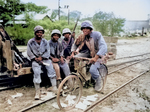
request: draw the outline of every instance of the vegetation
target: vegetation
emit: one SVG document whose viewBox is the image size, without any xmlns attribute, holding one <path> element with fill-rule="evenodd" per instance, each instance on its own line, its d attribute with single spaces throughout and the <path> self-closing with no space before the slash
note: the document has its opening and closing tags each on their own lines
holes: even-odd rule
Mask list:
<svg viewBox="0 0 150 112">
<path fill-rule="evenodd" d="M 1 4 L 0 7 L 0 11 L 1 17 L 0 15 L 0 20 L 4 20 L 3 21 L 2 25 L 6 25 L 4 24 L 10 20 L 13 20 L 15 17 L 15 15 L 19 15 L 22 14 L 23 11 L 25 11 L 25 4 L 21 3 L 20 0 L 1 0 L 0 3 Z"/>
<path fill-rule="evenodd" d="M 122 28 L 124 25 L 125 19 L 121 18 L 116 18 L 114 14 L 112 13 L 107 13 L 100 11 L 96 13 L 95 13 L 93 17 L 91 18 L 85 18 L 82 20 L 88 20 L 92 21 L 93 24 L 96 31 L 100 31 L 103 35 L 108 36 L 112 36 L 110 37 L 114 36 L 119 35 L 119 33 L 123 31 Z"/>
<path fill-rule="evenodd" d="M 5 27 L 5 29 L 14 41 L 16 45 L 26 45 L 29 39 L 34 37 L 34 32 L 33 30 L 36 25 L 42 25 L 45 30 L 45 37 L 48 41 L 51 37 L 50 34 L 53 29 L 57 29 L 61 31 L 61 33 L 64 28 L 69 28 L 72 32 L 75 25 L 75 23 L 77 19 L 81 14 L 81 12 L 77 11 L 73 11 L 69 13 L 69 25 L 68 22 L 68 14 L 67 14 L 62 11 L 60 11 L 60 20 L 57 19 L 58 15 L 58 11 L 57 9 L 53 10 L 52 11 L 51 15 L 49 15 L 43 19 L 41 20 L 34 20 L 34 18 L 33 18 L 35 14 L 45 14 L 51 9 L 49 9 L 45 6 L 38 6 L 33 3 L 25 3 L 27 4 L 21 3 L 21 1 L 19 0 L 1 0 L 0 3 L 1 4 L 3 4 L 0 7 L 0 11 L 1 15 L 0 16 L 0 20 L 3 20 L 3 27 L 8 21 L 14 21 L 15 16 L 22 14 L 24 15 L 24 18 L 22 18 L 26 21 L 26 25 L 24 26 L 16 24 L 13 22 L 13 27 L 9 26 Z M 122 28 L 124 24 L 125 19 L 121 18 L 116 18 L 113 13 L 107 13 L 100 11 L 96 13 L 95 13 L 93 17 L 89 17 L 83 18 L 79 21 L 81 22 L 85 20 L 90 20 L 93 24 L 95 29 L 93 30 L 99 31 L 105 36 L 113 36 L 118 35 L 122 30 L 123 32 Z M 76 31 L 76 33 L 80 31 L 80 26 L 77 26 Z"/>
<path fill-rule="evenodd" d="M 45 6 L 37 6 L 33 3 L 29 3 L 25 4 L 23 3 L 19 0 L 1 0 L 0 3 L 1 4 L 0 7 L 0 20 L 3 20 L 2 24 L 3 26 L 9 21 L 14 21 L 15 17 L 18 15 L 25 14 L 26 16 L 25 15 L 25 20 L 27 19 L 28 22 L 31 19 L 30 16 L 30 15 L 37 14 L 43 14 L 47 12 L 48 11 L 50 10 Z"/>
<path fill-rule="evenodd" d="M 52 31 L 52 30 L 57 29 L 61 31 L 61 33 L 64 28 L 68 28 L 72 31 L 74 27 L 75 23 L 73 22 L 71 22 L 68 26 L 68 22 L 66 20 L 62 20 L 53 22 L 47 18 L 48 19 L 40 20 L 33 20 L 27 23 L 27 26 L 29 27 L 25 28 L 24 28 L 20 25 L 15 25 L 12 27 L 8 26 L 10 27 L 5 27 L 5 29 L 9 34 L 9 35 L 12 39 L 16 45 L 26 45 L 29 39 L 33 38 L 34 36 L 34 32 L 33 30 L 36 25 L 40 25 L 43 26 L 44 30 L 45 28 L 45 37 L 48 41 L 51 37 L 51 35 L 50 35 Z M 80 27 L 76 28 L 79 29 L 79 28 Z"/>
</svg>

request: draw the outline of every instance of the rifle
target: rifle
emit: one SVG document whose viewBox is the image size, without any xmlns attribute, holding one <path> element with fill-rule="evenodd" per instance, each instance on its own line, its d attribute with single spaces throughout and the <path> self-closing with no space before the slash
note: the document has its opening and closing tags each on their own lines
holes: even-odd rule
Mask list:
<svg viewBox="0 0 150 112">
<path fill-rule="evenodd" d="M 77 26 L 80 16 L 80 14 L 78 17 L 75 25 L 72 33 L 72 36 L 75 40 L 75 30 Z"/>
</svg>

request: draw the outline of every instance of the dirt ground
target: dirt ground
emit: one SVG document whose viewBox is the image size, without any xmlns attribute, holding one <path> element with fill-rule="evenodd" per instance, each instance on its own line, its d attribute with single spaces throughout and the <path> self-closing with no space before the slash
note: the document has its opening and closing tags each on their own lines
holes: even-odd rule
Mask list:
<svg viewBox="0 0 150 112">
<path fill-rule="evenodd" d="M 99 105 L 91 111 L 96 112 L 128 112 L 150 112 L 150 80 L 150 72 L 146 74 L 145 74 L 139 78 L 135 80 L 129 85 L 125 86 L 125 88 L 121 89 L 121 90 L 114 94 L 103 103 L 99 104 Z"/>
<path fill-rule="evenodd" d="M 122 90 L 117 93 L 104 103 L 103 104 L 99 104 L 94 110 L 93 108 L 93 112 L 143 112 L 150 111 L 150 73 L 146 73 L 148 74 L 142 76 L 139 80 L 133 81 L 133 83 L 128 86 L 127 86 Z M 108 74 L 107 81 L 103 93 L 104 94 L 95 92 L 93 88 L 92 87 L 87 89 L 85 87 L 83 90 L 83 96 L 98 94 L 98 99 L 100 99 L 126 82 L 134 77 L 135 77 L 144 71 L 148 69 L 150 69 L 150 60 L 146 60 L 148 61 L 142 61 L 144 62 L 132 66 L 126 69 L 119 70 L 119 71 L 109 75 Z M 11 90 L 4 91 L 0 92 L 0 112 L 17 112 L 22 109 L 30 105 L 34 99 L 34 96 L 35 92 L 34 87 L 20 87 L 22 88 L 18 88 Z M 120 39 L 118 40 L 117 49 L 117 54 L 116 58 L 130 56 L 147 53 L 149 52 L 150 54 L 150 38 L 142 37 L 143 38 L 127 39 Z M 30 112 L 58 112 L 61 110 L 55 109 L 52 105 L 55 101 L 56 103 L 56 99 L 53 100 L 45 103 L 39 106 L 34 108 L 31 110 L 28 111 Z M 118 61 L 116 60 L 108 62 L 107 65 L 112 64 L 118 62 L 122 62 L 126 60 L 124 59 Z M 13 99 L 11 96 L 16 94 L 17 93 L 21 93 L 24 95 Z M 83 112 L 83 110 L 78 109 L 74 109 L 69 112 Z M 110 72 L 118 68 L 114 67 L 116 68 L 108 68 L 109 72 Z M 143 58 L 146 58 L 150 57 L 150 55 L 146 55 L 148 56 L 143 56 Z"/>
</svg>

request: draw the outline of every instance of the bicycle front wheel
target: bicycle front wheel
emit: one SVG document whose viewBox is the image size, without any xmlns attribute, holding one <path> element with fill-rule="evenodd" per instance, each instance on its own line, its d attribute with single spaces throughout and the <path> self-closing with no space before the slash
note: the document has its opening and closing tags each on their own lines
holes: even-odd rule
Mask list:
<svg viewBox="0 0 150 112">
<path fill-rule="evenodd" d="M 75 106 L 79 101 L 81 97 L 82 93 L 82 89 L 83 87 L 81 82 L 77 76 L 75 75 L 70 75 L 68 76 L 60 83 L 57 94 L 57 103 L 60 109 L 66 111 L 71 109 L 75 107 Z"/>
</svg>

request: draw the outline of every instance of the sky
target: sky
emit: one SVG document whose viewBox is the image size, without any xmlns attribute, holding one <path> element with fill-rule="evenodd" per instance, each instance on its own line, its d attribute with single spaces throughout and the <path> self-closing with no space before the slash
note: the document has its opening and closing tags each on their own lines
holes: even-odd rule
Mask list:
<svg viewBox="0 0 150 112">
<path fill-rule="evenodd" d="M 65 6 L 63 5 L 69 5 L 69 11 L 76 11 L 74 10 L 80 11 L 82 15 L 81 17 L 89 17 L 93 16 L 96 12 L 101 11 L 108 13 L 113 12 L 117 18 L 118 17 L 124 18 L 127 20 L 147 20 L 148 18 L 148 14 L 150 14 L 150 0 L 21 0 L 21 2 L 25 3 L 30 2 L 34 3 L 39 6 L 46 6 L 50 9 L 52 10 L 54 9 L 58 9 L 58 1 L 60 1 L 60 6 L 63 7 Z M 37 17 L 36 15 L 36 19 L 41 18 L 44 16 L 42 15 L 38 15 Z M 66 13 L 68 13 L 68 9 L 61 9 Z M 50 15 L 50 12 L 47 14 Z"/>
</svg>

